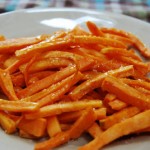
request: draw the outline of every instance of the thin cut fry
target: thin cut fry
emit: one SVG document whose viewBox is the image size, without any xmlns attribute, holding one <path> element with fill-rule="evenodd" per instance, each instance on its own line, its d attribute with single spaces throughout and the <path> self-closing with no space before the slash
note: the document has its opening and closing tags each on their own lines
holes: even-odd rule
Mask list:
<svg viewBox="0 0 150 150">
<path fill-rule="evenodd" d="M 90 36 L 74 36 L 73 38 L 73 42 L 78 44 L 82 44 L 80 43 L 85 44 L 101 44 L 105 46 L 112 47 L 122 48 L 126 48 L 126 44 L 125 46 L 122 42 L 115 40 L 102 37 L 98 37 L 94 36 L 96 37 Z"/>
<path fill-rule="evenodd" d="M 114 94 L 121 100 L 128 104 L 130 104 L 134 106 L 136 106 L 141 109 L 143 110 L 144 109 L 150 109 L 150 96 L 147 96 L 133 88 L 124 83 L 120 80 L 117 79 L 117 78 L 110 76 L 106 78 L 105 79 L 102 85 L 102 87 L 103 89 L 109 91 L 109 92 Z"/>
<path fill-rule="evenodd" d="M 17 39 L 8 39 L 0 42 L 0 53 L 11 53 L 15 52 L 15 51 L 28 46 L 38 43 L 44 40 L 50 36 L 48 35 L 40 35 L 42 36 L 34 37 L 19 38 Z"/>
<path fill-rule="evenodd" d="M 65 143 L 71 139 L 75 139 L 77 138 L 86 130 L 94 123 L 95 119 L 95 117 L 92 109 L 90 108 L 89 108 L 85 110 L 81 116 L 73 125 L 70 129 L 65 132 L 60 132 L 60 134 L 58 134 L 52 138 L 46 141 L 36 144 L 34 149 L 36 150 L 40 150 L 51 149 L 56 147 L 60 145 Z"/>
<path fill-rule="evenodd" d="M 27 133 L 36 137 L 43 137 L 45 135 L 46 131 L 47 122 L 46 119 L 42 118 L 40 118 L 33 120 L 27 120 L 24 118 L 23 117 L 17 126 L 18 128 L 26 132 Z"/>
<path fill-rule="evenodd" d="M 147 111 L 140 113 L 135 116 L 131 118 L 127 119 L 124 121 L 113 126 L 104 132 L 100 135 L 95 138 L 94 140 L 87 144 L 79 148 L 78 150 L 97 150 L 101 148 L 107 144 L 124 135 L 129 135 L 127 134 L 133 133 L 139 130 L 144 129 L 148 127 L 149 127 L 150 123 L 150 117 L 146 117 L 149 116 L 150 116 L 150 110 L 147 110 Z"/>
<path fill-rule="evenodd" d="M 19 96 L 17 97 L 23 98 L 31 95 L 41 90 L 46 88 L 51 85 L 59 81 L 72 74 L 76 71 L 76 68 L 74 66 L 70 66 L 66 68 L 57 72 L 56 73 L 49 76 L 41 80 L 40 80 L 24 89 L 17 94 Z"/>
<path fill-rule="evenodd" d="M 104 36 L 103 32 L 99 30 L 100 29 L 96 26 L 97 25 L 90 21 L 86 21 L 88 22 L 86 23 L 88 28 L 93 35 L 98 36 Z"/>
<path fill-rule="evenodd" d="M 50 116 L 52 117 L 48 117 L 47 122 L 47 131 L 49 136 L 52 137 L 59 133 L 60 131 L 61 133 L 61 127 L 58 120 L 56 116 Z"/>
<path fill-rule="evenodd" d="M 149 49 L 145 47 L 145 45 L 141 42 L 142 41 L 137 38 L 139 37 L 137 37 L 131 33 L 121 30 L 113 28 L 107 28 L 103 27 L 105 28 L 100 28 L 101 31 L 105 33 L 113 33 L 113 34 L 129 38 L 130 39 L 134 42 L 134 46 L 136 46 L 137 50 L 141 52 L 142 55 L 148 58 L 150 57 L 150 53 Z"/>
<path fill-rule="evenodd" d="M 120 99 L 116 99 L 114 100 L 109 102 L 108 105 L 114 110 L 120 110 L 128 106 L 125 102 L 118 100 Z"/>
<path fill-rule="evenodd" d="M 87 130 L 90 135 L 94 138 L 95 138 L 103 133 L 103 131 L 99 125 L 95 122 L 94 122 L 92 126 L 89 128 L 87 129 L 89 130 Z"/>
<path fill-rule="evenodd" d="M 117 76 L 122 75 L 126 75 L 126 72 L 130 74 L 131 75 L 133 72 L 133 66 L 129 66 L 125 67 L 122 67 L 118 69 L 114 70 L 112 70 L 108 72 L 101 74 L 101 73 L 94 78 L 92 79 L 90 79 L 84 82 L 74 89 L 69 95 L 73 100 L 77 100 L 79 99 L 86 94 L 92 90 L 101 86 L 102 82 L 106 76 L 111 75 L 115 75 Z M 130 73 L 131 71 L 131 74 Z"/>
<path fill-rule="evenodd" d="M 113 114 L 114 115 L 109 116 L 102 120 L 100 120 L 100 124 L 102 128 L 106 130 L 107 129 L 114 125 L 115 124 L 125 120 L 126 119 L 131 117 L 139 113 L 141 111 L 136 107 L 130 107 L 123 109 L 120 111 Z"/>
<path fill-rule="evenodd" d="M 13 112 L 28 112 L 38 110 L 39 106 L 37 103 L 32 102 L 18 101 L 10 101 L 2 99 L 0 99 L 0 110 L 8 111 Z"/>
<path fill-rule="evenodd" d="M 15 132 L 16 130 L 16 124 L 14 120 L 9 117 L 9 115 L 2 111 L 0 111 L 0 124 L 5 131 L 6 133 L 10 134 Z"/>
<path fill-rule="evenodd" d="M 18 100 L 18 99 L 14 90 L 14 89 L 11 78 L 9 72 L 4 70 L 0 69 L 0 86 L 5 94 L 7 95 L 10 100 Z"/>
<path fill-rule="evenodd" d="M 100 100 L 84 100 L 80 101 L 70 102 L 63 103 L 59 103 L 46 106 L 45 106 L 41 108 L 36 112 L 31 113 L 27 114 L 25 114 L 25 117 L 28 119 L 33 119 L 41 117 L 44 117 L 56 115 L 66 112 L 76 111 L 78 110 L 82 110 L 88 107 L 97 108 L 101 107 L 102 103 Z"/>
<path fill-rule="evenodd" d="M 51 41 L 51 38 L 50 40 L 46 40 L 37 44 L 35 44 L 29 47 L 24 48 L 20 50 L 18 50 L 15 52 L 16 56 L 20 58 L 21 56 L 21 58 L 24 57 L 29 57 L 31 58 L 37 51 L 38 53 L 43 52 L 49 50 L 55 50 L 63 47 L 64 48 L 69 46 L 70 44 L 70 40 L 64 40 L 64 39 L 56 41 Z"/>
</svg>

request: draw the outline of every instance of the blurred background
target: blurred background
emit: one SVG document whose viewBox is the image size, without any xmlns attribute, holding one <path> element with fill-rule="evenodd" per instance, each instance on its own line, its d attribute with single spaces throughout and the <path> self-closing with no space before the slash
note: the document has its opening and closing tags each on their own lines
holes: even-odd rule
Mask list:
<svg viewBox="0 0 150 150">
<path fill-rule="evenodd" d="M 105 11 L 117 13 L 121 13 L 126 15 L 138 18 L 145 21 L 150 22 L 150 0 L 0 0 L 0 13 L 10 12 L 11 11 L 23 9 L 34 8 L 47 8 L 68 7 L 72 7 L 88 9 L 101 11 Z"/>
</svg>

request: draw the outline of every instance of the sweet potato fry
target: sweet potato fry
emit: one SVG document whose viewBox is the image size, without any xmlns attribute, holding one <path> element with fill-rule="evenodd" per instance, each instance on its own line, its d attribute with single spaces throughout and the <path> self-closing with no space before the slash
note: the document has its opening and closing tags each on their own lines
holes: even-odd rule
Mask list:
<svg viewBox="0 0 150 150">
<path fill-rule="evenodd" d="M 118 112 L 117 112 L 110 116 L 107 116 L 105 119 L 101 120 L 100 121 L 100 125 L 104 130 L 105 128 L 105 130 L 109 128 L 117 123 L 118 123 L 125 120 L 126 119 L 131 117 L 139 113 L 141 111 L 136 107 L 127 107 L 129 108 L 125 108 Z"/>
<path fill-rule="evenodd" d="M 96 137 L 101 135 L 103 132 L 103 131 L 99 125 L 95 122 L 94 122 L 92 126 L 89 128 L 87 129 L 89 130 L 87 130 L 90 135 L 94 138 L 96 138 Z"/>
<path fill-rule="evenodd" d="M 84 29 L 82 27 L 78 25 L 77 25 L 74 27 L 75 28 L 70 31 L 69 30 L 69 34 L 74 35 L 89 35 L 89 33 Z"/>
<path fill-rule="evenodd" d="M 24 75 L 20 72 L 18 72 L 16 73 L 12 75 L 11 74 L 11 79 L 14 86 L 19 87 L 23 87 L 21 88 L 25 87 L 25 82 Z"/>
<path fill-rule="evenodd" d="M 120 110 L 128 106 L 125 102 L 118 100 L 120 99 L 116 99 L 114 100 L 109 102 L 108 105 L 114 110 Z"/>
<path fill-rule="evenodd" d="M 32 139 L 36 139 L 38 138 L 34 136 L 29 134 L 26 132 L 20 129 L 19 132 L 19 136 L 22 138 Z"/>
<path fill-rule="evenodd" d="M 56 74 L 53 74 L 45 78 L 40 80 L 33 84 L 28 86 L 28 87 L 24 89 L 17 94 L 19 98 L 23 98 L 31 95 L 39 91 L 48 87 L 53 84 L 54 84 L 59 81 L 72 74 L 76 71 L 76 68 L 72 66 L 68 66 L 68 67 L 55 73 Z"/>
<path fill-rule="evenodd" d="M 3 66 L 4 64 L 4 68 L 8 68 L 9 67 L 18 60 L 16 56 L 14 55 L 9 56 L 6 60 L 5 59 Z"/>
<path fill-rule="evenodd" d="M 12 74 L 19 70 L 19 66 L 29 61 L 31 58 L 29 57 L 24 58 L 20 59 L 16 57 L 16 61 L 11 65 L 7 68 L 4 70 L 6 70 L 11 74 Z"/>
<path fill-rule="evenodd" d="M 105 107 L 101 107 L 103 108 L 96 109 L 94 110 L 97 120 L 103 119 L 107 117 L 106 116 L 107 111 Z"/>
<path fill-rule="evenodd" d="M 144 89 L 146 88 L 139 87 L 135 87 L 138 91 L 148 96 L 150 96 L 150 90 Z"/>
<path fill-rule="evenodd" d="M 118 57 L 123 56 L 130 57 L 138 61 L 142 61 L 141 58 L 132 51 L 126 50 L 128 49 L 116 48 L 104 48 L 100 51 L 107 56 L 107 57 L 112 58 L 118 59 Z"/>
<path fill-rule="evenodd" d="M 46 77 L 56 72 L 54 71 L 49 71 L 45 70 L 47 71 L 42 71 L 31 74 L 30 75 L 29 81 L 30 80 L 29 82 L 32 82 L 29 84 L 31 84 Z"/>
<path fill-rule="evenodd" d="M 59 115 L 58 114 L 58 119 L 60 122 L 61 123 L 72 123 L 78 119 L 81 115 L 83 111 L 84 110 L 79 110 L 81 111 L 75 111 L 71 112 L 63 113 Z"/>
<path fill-rule="evenodd" d="M 107 28 L 103 27 L 105 28 L 100 28 L 101 31 L 105 33 L 113 33 L 113 34 L 125 37 L 131 39 L 134 44 L 134 45 L 141 54 L 145 57 L 149 58 L 150 57 L 150 53 L 149 49 L 145 47 L 145 46 L 140 39 L 137 38 L 139 37 L 137 37 L 131 33 L 121 30 L 113 28 Z"/>
<path fill-rule="evenodd" d="M 0 54 L 0 67 L 1 69 L 5 69 L 4 62 L 11 56 L 8 54 Z"/>
<path fill-rule="evenodd" d="M 48 35 L 40 35 L 42 36 L 34 37 L 28 37 L 22 38 L 12 39 L 8 39 L 0 42 L 0 53 L 11 53 L 15 52 L 15 51 L 28 46 L 38 43 L 44 40 L 50 36 Z"/>
<path fill-rule="evenodd" d="M 39 103 L 43 104 L 42 103 L 44 104 L 46 101 L 46 103 L 49 102 L 49 103 L 53 101 L 53 102 L 57 100 L 58 98 L 59 100 L 61 95 L 62 97 L 64 92 L 65 93 L 68 89 L 68 86 L 71 86 L 77 82 L 82 78 L 82 74 L 80 73 L 78 73 L 75 78 L 74 75 L 74 74 L 59 82 L 57 82 L 57 83 L 50 86 L 46 89 L 44 89 L 41 91 L 32 95 L 32 96 L 27 97 L 22 99 L 24 101 L 28 101 L 37 102 L 38 100 L 42 101 Z M 54 94 L 53 92 L 55 92 L 55 96 Z"/>
<path fill-rule="evenodd" d="M 66 131 L 69 130 L 72 125 L 73 124 L 66 124 L 62 123 L 60 124 L 61 128 L 62 131 Z"/>
<path fill-rule="evenodd" d="M 126 37 L 124 37 L 112 34 L 106 34 L 105 32 L 104 37 L 112 39 L 117 40 L 123 43 L 129 47 L 133 45 L 134 44 L 132 40 Z M 101 29 L 100 31 L 102 32 Z"/>
<path fill-rule="evenodd" d="M 65 132 L 61 132 L 52 138 L 46 141 L 36 144 L 34 149 L 36 150 L 40 150 L 51 149 L 56 147 L 60 145 L 65 143 L 71 139 L 75 139 L 77 138 L 86 130 L 94 123 L 95 119 L 95 117 L 92 109 L 91 108 L 87 108 L 89 109 L 86 109 L 78 120 L 74 123 L 70 129 Z"/>
<path fill-rule="evenodd" d="M 120 79 L 125 83 L 131 86 L 137 88 L 135 87 L 140 87 L 145 89 L 150 90 L 150 83 L 141 79 L 139 80 L 135 80 L 124 78 Z"/>
<path fill-rule="evenodd" d="M 51 149 L 63 144 L 68 142 L 70 139 L 70 135 L 68 131 L 64 131 L 66 132 L 61 132 L 57 134 L 57 135 L 53 137 L 48 140 L 44 141 L 40 143 L 35 144 L 34 150 L 46 150 Z"/>
<path fill-rule="evenodd" d="M 56 116 L 50 116 L 52 117 L 48 117 L 47 120 L 47 131 L 49 136 L 52 137 L 53 137 L 57 134 L 62 131 L 61 128 L 61 127 L 58 120 Z"/>
<path fill-rule="evenodd" d="M 16 56 L 20 58 L 23 57 L 31 57 L 36 53 L 38 52 L 39 53 L 49 50 L 57 50 L 61 47 L 62 48 L 69 47 L 71 42 L 69 41 L 71 40 L 66 40 L 64 39 L 60 40 L 56 40 L 52 41 L 51 39 L 47 39 L 47 40 L 41 42 L 33 45 L 31 47 L 27 47 L 16 51 L 15 54 Z"/>
<path fill-rule="evenodd" d="M 99 29 L 96 25 L 97 24 L 92 23 L 94 22 L 88 21 L 86 23 L 88 28 L 93 35 L 98 36 L 104 36 L 103 32 L 100 30 Z"/>
<path fill-rule="evenodd" d="M 23 117 L 17 126 L 18 128 L 26 132 L 27 133 L 36 137 L 43 137 L 45 135 L 46 131 L 47 122 L 46 119 L 42 118 L 40 118 L 33 120 L 28 120 L 24 118 Z"/>
<path fill-rule="evenodd" d="M 16 130 L 16 124 L 14 120 L 10 118 L 8 114 L 2 111 L 0 111 L 0 124 L 5 131 L 6 133 L 10 134 L 15 132 Z"/>
<path fill-rule="evenodd" d="M 92 36 L 94 37 L 90 36 L 74 36 L 72 40 L 73 40 L 73 43 L 78 44 L 82 44 L 80 43 L 85 44 L 101 44 L 105 46 L 112 47 L 122 48 L 126 48 L 126 44 L 125 46 L 122 42 L 115 40 L 102 37 L 98 37 L 94 36 L 96 37 Z"/>
<path fill-rule="evenodd" d="M 32 73 L 40 71 L 44 71 L 44 70 L 57 68 L 66 67 L 70 64 L 73 63 L 69 60 L 64 58 L 60 58 L 58 57 L 56 58 L 49 58 L 37 61 L 33 63 L 29 69 L 29 72 Z M 24 71 L 23 69 L 25 68 L 21 68 L 22 71 Z"/>
<path fill-rule="evenodd" d="M 33 119 L 41 117 L 46 117 L 60 114 L 66 112 L 70 112 L 80 110 L 82 110 L 88 107 L 97 108 L 101 107 L 102 103 L 100 100 L 83 100 L 81 101 L 69 102 L 63 103 L 59 103 L 53 104 L 46 106 L 45 106 L 41 108 L 36 112 L 25 114 L 25 117 L 28 119 Z"/>
<path fill-rule="evenodd" d="M 110 76 L 108 77 L 106 77 L 102 84 L 103 91 L 104 90 L 110 91 L 109 92 L 114 94 L 122 101 L 126 103 L 131 105 L 136 106 L 141 109 L 143 110 L 144 109 L 150 109 L 150 97 L 145 95 L 142 93 L 131 87 L 124 83 L 120 80 L 114 77 Z"/>
<path fill-rule="evenodd" d="M 58 120 L 62 123 L 71 123 L 78 119 L 81 115 L 83 111 L 84 110 L 79 110 L 81 111 L 77 111 L 64 113 L 58 116 Z M 98 108 L 100 109 L 95 109 L 94 112 L 97 120 L 103 119 L 106 118 L 106 108 Z"/>
<path fill-rule="evenodd" d="M 39 106 L 37 103 L 32 102 L 18 101 L 10 101 L 2 99 L 0 99 L 0 110 L 8 111 L 13 112 L 28 112 L 38 110 Z"/>
<path fill-rule="evenodd" d="M 11 100 L 18 100 L 18 97 L 17 97 L 15 92 L 14 89 L 12 82 L 11 77 L 8 71 L 0 69 L 0 86 L 2 89 L 5 95 Z"/>
<path fill-rule="evenodd" d="M 94 71 L 85 71 L 81 74 L 83 74 L 83 76 L 82 80 L 86 80 L 91 79 L 95 77 L 96 77 L 96 75 L 100 74 L 100 72 Z"/>
<path fill-rule="evenodd" d="M 79 148 L 78 150 L 97 150 L 101 148 L 107 144 L 113 141 L 118 138 L 128 134 L 133 133 L 139 130 L 149 127 L 150 123 L 150 117 L 146 117 L 150 115 L 150 110 L 146 110 L 146 111 L 140 113 L 131 118 L 127 119 L 126 120 L 114 125 L 100 135 L 95 138 L 94 140 L 87 144 Z M 142 121 L 142 125 L 141 123 Z"/>
<path fill-rule="evenodd" d="M 56 102 L 61 99 L 64 95 L 66 93 L 70 90 L 70 88 L 80 80 L 82 76 L 82 74 L 78 73 L 73 75 L 69 78 L 68 77 L 68 81 L 67 79 L 65 83 L 65 80 L 63 83 L 63 81 L 61 82 L 62 84 L 61 83 L 59 87 L 59 85 L 56 87 L 57 91 L 53 91 L 55 92 L 49 94 L 45 97 L 44 97 L 38 101 L 39 106 L 41 107 L 48 104 L 52 104 L 52 103 Z M 60 89 L 58 88 L 61 87 Z"/>
<path fill-rule="evenodd" d="M 147 75 L 148 71 L 148 64 L 143 62 L 140 62 L 131 58 L 126 57 L 122 56 L 120 58 L 121 62 L 122 61 L 129 65 L 129 64 L 134 66 L 135 71 L 139 73 L 135 74 L 137 78 L 138 76 L 140 78 L 142 76 L 146 77 L 144 76 Z"/>
<path fill-rule="evenodd" d="M 101 86 L 102 82 L 106 76 L 111 75 L 119 76 L 121 75 L 125 75 L 126 77 L 126 72 L 130 74 L 131 75 L 133 72 L 133 68 L 132 66 L 128 66 L 126 67 L 122 67 L 118 69 L 109 71 L 105 73 L 101 74 L 101 73 L 94 78 L 92 79 L 90 79 L 84 82 L 78 86 L 72 91 L 71 92 L 69 95 L 73 100 L 77 100 L 79 99 L 92 90 Z M 131 74 L 130 73 L 131 71 Z"/>
</svg>

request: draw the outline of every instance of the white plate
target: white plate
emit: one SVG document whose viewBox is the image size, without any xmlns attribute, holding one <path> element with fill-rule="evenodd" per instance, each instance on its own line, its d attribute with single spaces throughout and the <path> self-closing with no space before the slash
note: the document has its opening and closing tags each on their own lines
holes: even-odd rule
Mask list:
<svg viewBox="0 0 150 150">
<path fill-rule="evenodd" d="M 129 31 L 136 35 L 150 48 L 150 39 L 149 41 L 150 33 L 150 24 L 133 18 L 122 15 L 109 13 L 105 12 L 98 12 L 89 10 L 79 9 L 73 8 L 75 9 L 44 9 L 40 10 L 34 9 L 19 11 L 4 14 L 0 15 L 0 34 L 4 34 L 8 38 L 18 37 L 33 36 L 45 33 L 51 33 L 61 29 L 72 29 L 75 25 L 79 24 L 85 28 L 85 21 L 90 20 L 101 26 L 111 27 L 115 27 Z M 143 149 L 144 150 L 149 150 L 150 148 L 149 142 L 150 142 L 150 135 L 140 135 L 135 137 L 129 138 L 122 140 L 118 140 L 107 146 L 102 150 L 125 150 L 130 149 L 130 150 L 134 149 L 139 150 Z M 22 139 L 17 136 L 13 135 L 6 135 L 0 128 L 0 150 L 32 150 L 35 142 L 31 140 Z M 83 145 L 89 141 L 89 137 L 85 136 L 75 141 L 72 141 L 63 146 L 59 147 L 58 150 L 71 150 L 69 149 L 75 150 L 79 146 Z"/>
</svg>

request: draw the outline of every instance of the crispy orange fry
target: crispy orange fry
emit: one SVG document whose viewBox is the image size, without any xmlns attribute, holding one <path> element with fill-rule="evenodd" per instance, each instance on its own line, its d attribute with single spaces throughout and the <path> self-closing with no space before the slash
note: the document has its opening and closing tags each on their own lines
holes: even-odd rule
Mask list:
<svg viewBox="0 0 150 150">
<path fill-rule="evenodd" d="M 122 42 L 119 41 L 106 38 L 102 37 L 98 37 L 94 36 L 96 37 L 90 36 L 74 36 L 73 38 L 73 42 L 78 44 L 82 44 L 80 43 L 85 44 L 101 44 L 105 46 L 112 47 L 122 48 L 126 48 L 126 44 L 125 46 Z"/>
<path fill-rule="evenodd" d="M 70 46 L 70 40 L 63 40 L 65 39 L 53 41 L 50 39 L 48 40 L 46 40 L 36 44 L 32 45 L 31 47 L 27 47 L 20 50 L 17 50 L 15 53 L 17 57 L 31 57 L 37 52 L 39 53 L 44 51 L 51 50 L 56 50 L 63 47 L 64 48 Z"/>
<path fill-rule="evenodd" d="M 113 114 L 114 115 L 109 116 L 102 120 L 100 120 L 100 124 L 102 128 L 106 130 L 107 129 L 114 125 L 115 124 L 125 120 L 126 119 L 131 117 L 139 113 L 141 111 L 136 107 L 127 107 L 129 108 L 125 108 L 120 111 Z"/>
<path fill-rule="evenodd" d="M 96 25 L 97 24 L 92 23 L 94 22 L 88 21 L 86 23 L 88 28 L 93 35 L 98 36 L 104 36 L 103 32 L 100 30 L 99 29 Z"/>
<path fill-rule="evenodd" d="M 107 57 L 112 58 L 118 59 L 118 57 L 123 56 L 130 57 L 138 61 L 141 61 L 141 58 L 138 56 L 132 51 L 127 51 L 127 49 L 119 48 L 104 48 L 100 51 L 107 56 Z"/>
<path fill-rule="evenodd" d="M 56 73 L 49 76 L 41 80 L 40 80 L 24 89 L 25 90 L 20 91 L 17 95 L 19 96 L 17 97 L 23 98 L 31 95 L 41 90 L 46 88 L 51 85 L 59 81 L 72 74 L 76 71 L 76 68 L 72 66 L 70 66 L 66 68 L 57 72 Z"/>
<path fill-rule="evenodd" d="M 149 90 L 150 90 L 150 82 L 147 82 L 141 79 L 139 80 L 133 80 L 125 78 L 121 79 L 123 82 L 131 86 L 136 88 L 139 87 Z"/>
<path fill-rule="evenodd" d="M 0 69 L 0 87 L 1 87 L 3 91 L 10 100 L 18 100 L 18 99 L 14 90 L 14 88 L 12 82 L 11 77 L 8 71 Z"/>
<path fill-rule="evenodd" d="M 88 107 L 97 108 L 101 107 L 102 106 L 102 102 L 99 100 L 83 100 L 81 101 L 70 102 L 62 103 L 58 103 L 46 106 L 45 106 L 41 108 L 36 112 L 25 114 L 25 117 L 28 119 L 33 119 L 41 117 L 44 117 L 56 115 L 66 112 L 76 111 L 78 110 L 82 110 Z"/>
<path fill-rule="evenodd" d="M 75 139 L 77 138 L 86 130 L 94 123 L 95 119 L 95 117 L 92 109 L 90 108 L 88 109 L 86 109 L 81 116 L 73 125 L 70 129 L 65 132 L 60 132 L 62 133 L 58 134 L 52 138 L 46 141 L 36 144 L 34 149 L 36 150 L 40 150 L 51 149 L 56 147 L 60 145 L 65 143 L 71 139 Z"/>
<path fill-rule="evenodd" d="M 118 138 L 128 134 L 133 133 L 139 130 L 144 129 L 148 127 L 149 127 L 150 123 L 150 117 L 146 117 L 149 116 L 150 116 L 150 110 L 147 110 L 147 111 L 140 113 L 131 118 L 127 119 L 126 120 L 119 123 L 113 126 L 104 132 L 100 135 L 95 138 L 94 140 L 87 144 L 79 148 L 78 150 L 97 150 L 101 148 L 107 144 L 113 141 Z"/>
<path fill-rule="evenodd" d="M 122 42 L 129 47 L 134 44 L 132 40 L 126 37 L 124 37 L 112 34 L 106 34 L 105 32 L 104 37 L 112 39 L 117 40 L 121 42 Z M 101 29 L 100 31 L 102 32 Z"/>
<path fill-rule="evenodd" d="M 37 61 L 33 63 L 29 69 L 29 71 L 30 73 L 41 71 L 48 69 L 52 69 L 56 68 L 67 67 L 69 63 L 70 64 L 73 63 L 69 60 L 64 58 L 59 58 L 59 57 L 57 58 L 49 58 Z M 23 69 L 25 68 L 20 68 Z"/>
<path fill-rule="evenodd" d="M 90 91 L 101 86 L 102 82 L 106 76 L 110 75 L 114 75 L 117 76 L 121 75 L 121 74 L 126 76 L 126 72 L 130 74 L 130 76 L 133 72 L 133 68 L 132 66 L 128 66 L 126 67 L 122 67 L 118 69 L 114 70 L 112 70 L 108 72 L 101 74 L 101 73 L 94 78 L 92 79 L 90 79 L 84 82 L 75 88 L 69 95 L 73 100 L 77 100 L 79 99 Z"/>
<path fill-rule="evenodd" d="M 5 69 L 4 62 L 11 56 L 8 54 L 0 54 L 0 67 L 1 69 Z"/>
<path fill-rule="evenodd" d="M 61 127 L 58 120 L 56 116 L 50 116 L 52 117 L 48 117 L 47 122 L 47 131 L 49 136 L 52 137 L 59 133 L 60 131 L 61 133 Z"/>
<path fill-rule="evenodd" d="M 45 136 L 47 123 L 46 119 L 42 118 L 40 118 L 33 120 L 27 120 L 24 118 L 23 117 L 17 126 L 18 128 L 26 132 L 27 133 L 36 137 L 42 137 L 44 134 Z"/>
<path fill-rule="evenodd" d="M 66 79 L 66 85 L 65 82 L 62 81 L 61 83 L 62 83 L 60 86 L 56 87 L 57 91 L 55 91 L 52 93 L 51 93 L 45 97 L 44 97 L 38 101 L 39 106 L 41 107 L 48 104 L 51 104 L 58 101 L 61 97 L 62 98 L 63 95 L 68 92 L 70 88 L 80 80 L 82 76 L 82 74 L 78 73 L 79 74 L 75 74 L 70 77 L 68 81 Z M 57 89 L 60 87 L 61 85 L 61 89 Z"/>
<path fill-rule="evenodd" d="M 150 109 L 150 96 L 147 96 L 133 88 L 124 83 L 120 80 L 117 79 L 117 78 L 110 76 L 104 79 L 106 80 L 103 81 L 102 88 L 105 90 L 109 91 L 109 92 L 114 94 L 121 100 L 128 104 L 130 104 L 134 106 L 136 106 L 141 109 L 143 110 L 144 109 Z"/>
<path fill-rule="evenodd" d="M 118 100 L 120 99 L 116 99 L 112 101 L 111 101 L 108 103 L 110 107 L 114 110 L 120 110 L 128 106 L 127 105 L 125 102 Z"/>
<path fill-rule="evenodd" d="M 4 41 L 1 41 L 0 44 L 0 53 L 11 53 L 15 52 L 15 51 L 28 46 L 38 43 L 44 40 L 50 36 L 48 35 L 40 35 L 42 36 L 34 37 L 29 37 L 14 39 L 8 39 Z"/>
<path fill-rule="evenodd" d="M 74 74 L 59 82 L 50 86 L 46 89 L 44 89 L 41 91 L 32 95 L 32 96 L 27 97 L 22 99 L 24 101 L 28 101 L 37 102 L 39 99 L 41 102 L 40 101 L 41 105 L 43 103 L 42 101 L 45 101 L 46 103 L 52 101 L 50 102 L 55 101 L 59 98 L 60 100 L 60 95 L 61 95 L 68 90 L 68 86 L 71 86 L 77 82 L 82 78 L 82 74 L 80 73 L 78 73 L 75 78 L 72 76 L 74 76 Z M 55 96 L 53 93 L 54 91 L 56 94 Z M 74 80 L 72 82 L 73 77 L 74 78 Z M 52 93 L 53 95 L 50 94 Z"/>
<path fill-rule="evenodd" d="M 59 115 L 58 118 L 58 120 L 62 123 L 71 123 L 77 120 L 81 115 L 83 111 L 84 110 L 79 110 L 81 111 L 76 111 L 64 113 Z"/>
<path fill-rule="evenodd" d="M 11 79 L 14 86 L 23 87 L 25 87 L 25 82 L 24 75 L 20 72 L 18 72 L 16 73 L 12 75 L 11 74 Z"/>
<path fill-rule="evenodd" d="M 141 52 L 142 55 L 148 58 L 150 57 L 150 50 L 147 48 L 145 46 L 136 36 L 131 33 L 121 30 L 113 28 L 100 28 L 101 31 L 105 33 L 113 33 L 113 34 L 129 38 L 130 39 L 131 39 L 134 44 L 134 45 L 137 49 L 137 50 Z"/>
<path fill-rule="evenodd" d="M 92 126 L 89 128 L 87 129 L 89 130 L 87 130 L 90 135 L 94 138 L 95 138 L 103 133 L 103 131 L 99 125 L 95 122 L 94 122 Z"/>
<path fill-rule="evenodd" d="M 34 136 L 29 134 L 26 132 L 20 129 L 19 132 L 19 136 L 22 138 L 32 139 L 36 139 L 37 137 Z"/>
<path fill-rule="evenodd" d="M 14 55 L 9 56 L 11 57 L 7 57 L 9 58 L 5 60 L 3 66 L 4 64 L 4 68 L 8 68 L 9 67 L 18 60 L 16 56 Z"/>
<path fill-rule="evenodd" d="M 105 107 L 101 107 L 103 108 L 96 109 L 94 110 L 97 120 L 103 119 L 107 117 L 106 116 L 107 111 Z"/>
<path fill-rule="evenodd" d="M 18 101 L 10 101 L 2 99 L 0 99 L 0 110 L 8 111 L 13 112 L 28 112 L 37 110 L 39 107 L 40 106 L 36 103 L 32 102 Z"/>
<path fill-rule="evenodd" d="M 2 111 L 0 111 L 0 124 L 5 131 L 6 133 L 10 134 L 15 132 L 16 130 L 16 124 L 14 120 L 9 117 L 9 115 Z"/>
</svg>

